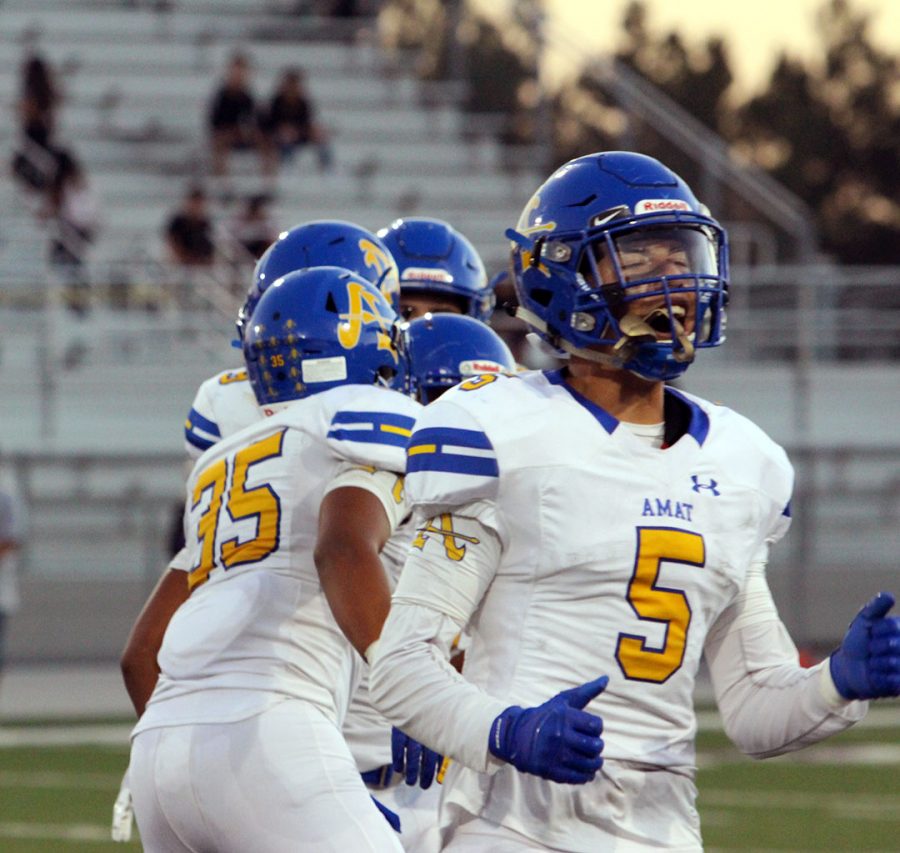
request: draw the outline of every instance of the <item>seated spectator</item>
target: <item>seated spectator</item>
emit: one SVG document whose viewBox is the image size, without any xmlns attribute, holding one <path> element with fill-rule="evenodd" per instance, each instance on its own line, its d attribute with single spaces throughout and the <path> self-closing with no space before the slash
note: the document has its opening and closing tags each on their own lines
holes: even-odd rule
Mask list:
<svg viewBox="0 0 900 853">
<path fill-rule="evenodd" d="M 46 61 L 36 54 L 30 54 L 22 64 L 20 76 L 20 91 L 17 103 L 20 134 L 18 147 L 13 157 L 12 172 L 27 188 L 42 191 L 49 187 L 57 168 L 56 161 L 58 154 L 53 145 L 53 137 L 57 108 L 60 98 L 51 70 Z"/>
<path fill-rule="evenodd" d="M 270 200 L 269 196 L 265 194 L 257 194 L 246 199 L 243 206 L 229 224 L 228 229 L 233 240 L 245 250 L 254 261 L 259 258 L 277 237 L 278 230 L 271 218 L 268 208 Z"/>
<path fill-rule="evenodd" d="M 214 258 L 214 246 L 212 234 L 212 224 L 208 212 L 206 192 L 200 187 L 192 187 L 188 191 L 181 205 L 168 221 L 165 231 L 166 242 L 172 261 L 178 265 L 195 267 L 212 265 Z"/>
<path fill-rule="evenodd" d="M 69 307 L 80 315 L 88 311 L 86 259 L 89 247 L 95 241 L 100 225 L 100 206 L 80 163 L 73 153 L 67 150 L 59 150 L 56 170 L 49 186 L 46 211 L 55 226 L 50 246 L 50 262 L 70 287 L 67 296 Z"/>
<path fill-rule="evenodd" d="M 215 175 L 224 175 L 228 173 L 228 159 L 231 151 L 256 148 L 261 155 L 263 172 L 268 175 L 272 173 L 274 164 L 270 152 L 259 126 L 255 100 L 249 84 L 250 65 L 246 56 L 239 53 L 231 57 L 224 80 L 215 93 L 210 105 L 208 123 L 211 135 L 212 170 Z"/>
<path fill-rule="evenodd" d="M 306 88 L 303 72 L 294 67 L 284 71 L 262 119 L 262 124 L 269 142 L 277 150 L 282 163 L 289 163 L 293 158 L 297 148 L 309 144 L 315 144 L 320 168 L 324 170 L 331 167 L 331 154 L 326 133 L 316 121 L 314 106 Z"/>
</svg>

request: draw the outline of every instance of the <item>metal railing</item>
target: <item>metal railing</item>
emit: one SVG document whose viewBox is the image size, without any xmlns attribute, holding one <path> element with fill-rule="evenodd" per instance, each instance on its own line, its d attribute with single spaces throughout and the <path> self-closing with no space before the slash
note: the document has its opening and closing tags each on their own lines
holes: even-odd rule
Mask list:
<svg viewBox="0 0 900 853">
<path fill-rule="evenodd" d="M 787 449 L 797 471 L 793 525 L 784 542 L 772 548 L 770 578 L 785 622 L 800 645 L 821 646 L 838 637 L 852 611 L 870 591 L 897 579 L 896 555 L 900 549 L 900 444 L 879 448 L 848 445 L 837 447 L 798 446 Z M 6 455 L 6 462 L 15 475 L 30 521 L 22 562 L 24 576 L 48 585 L 57 580 L 126 582 L 151 588 L 167 560 L 167 536 L 185 479 L 184 458 L 179 454 L 75 454 L 26 453 Z M 99 614 L 109 602 L 109 588 L 96 606 Z M 65 639 L 65 629 L 56 632 Z"/>
</svg>

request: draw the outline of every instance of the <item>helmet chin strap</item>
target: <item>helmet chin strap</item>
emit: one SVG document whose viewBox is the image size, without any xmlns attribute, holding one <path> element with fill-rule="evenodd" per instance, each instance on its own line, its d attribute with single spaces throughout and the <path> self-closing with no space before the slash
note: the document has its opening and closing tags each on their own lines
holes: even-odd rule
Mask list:
<svg viewBox="0 0 900 853">
<path fill-rule="evenodd" d="M 672 351 L 675 361 L 681 363 L 694 361 L 695 353 L 695 347 L 679 320 L 662 307 L 657 307 L 642 318 L 638 315 L 630 312 L 625 314 L 618 322 L 622 336 L 613 348 L 614 353 L 621 348 L 628 347 L 641 343 L 651 343 L 656 341 L 656 333 L 649 324 L 653 320 L 658 317 L 662 317 L 667 323 L 671 322 L 677 340 L 680 345 L 681 349 Z"/>
<path fill-rule="evenodd" d="M 656 333 L 647 322 L 658 316 L 663 316 L 669 321 L 668 312 L 662 308 L 656 308 L 643 318 L 633 313 L 627 313 L 617 321 L 622 335 L 612 348 L 612 354 L 600 352 L 592 349 L 580 348 L 563 338 L 555 342 L 554 346 L 568 354 L 614 369 L 623 369 L 626 363 L 633 357 L 635 348 L 642 343 L 651 343 L 656 341 Z M 695 353 L 695 347 L 679 321 L 672 316 L 671 320 L 681 349 L 673 353 L 674 359 L 680 363 L 693 361 Z M 520 305 L 515 309 L 515 316 L 547 335 L 547 325 L 539 316 Z"/>
</svg>

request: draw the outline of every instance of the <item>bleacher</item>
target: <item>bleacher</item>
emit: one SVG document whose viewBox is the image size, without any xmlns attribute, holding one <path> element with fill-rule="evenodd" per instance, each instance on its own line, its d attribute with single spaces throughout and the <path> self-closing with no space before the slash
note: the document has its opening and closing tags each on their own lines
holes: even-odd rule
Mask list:
<svg viewBox="0 0 900 853">
<path fill-rule="evenodd" d="M 380 51 L 374 19 L 337 22 L 293 11 L 296 4 L 274 0 L 191 0 L 176 4 L 78 0 L 62 5 L 48 0 L 6 0 L 0 7 L 0 108 L 12 118 L 19 63 L 33 45 L 60 70 L 65 94 L 58 134 L 80 157 L 104 207 L 104 227 L 89 257 L 94 299 L 87 315 L 74 314 L 46 263 L 47 227 L 34 216 L 34 204 L 4 176 L 0 181 L 0 323 L 5 332 L 0 345 L 0 445 L 16 466 L 32 509 L 31 542 L 27 551 L 23 611 L 9 640 L 13 660 L 112 658 L 117 654 L 134 614 L 163 562 L 168 503 L 178 496 L 183 478 L 181 424 L 199 381 L 241 360 L 230 344 L 240 293 L 228 276 L 199 279 L 190 295 L 164 259 L 160 231 L 188 183 L 201 178 L 212 191 L 215 218 L 223 222 L 240 196 L 272 188 L 276 220 L 286 226 L 314 218 L 348 218 L 374 230 L 405 213 L 448 219 L 471 238 L 493 273 L 505 265 L 504 232 L 545 175 L 533 151 L 507 150 L 463 114 L 456 84 L 421 84 L 404 59 Z M 682 382 L 685 388 L 745 412 L 793 452 L 801 475 L 795 530 L 774 558 L 772 582 L 777 595 L 801 601 L 786 617 L 806 642 L 827 642 L 822 632 L 845 624 L 843 589 L 850 566 L 868 587 L 895 578 L 900 508 L 896 430 L 900 414 L 900 370 L 890 354 L 898 335 L 897 312 L 836 314 L 842 294 L 859 284 L 887 294 L 896 290 L 894 274 L 807 267 L 736 270 L 729 343 L 720 351 L 703 353 Z M 320 173 L 312 152 L 306 152 L 269 187 L 253 154 L 236 154 L 229 179 L 210 178 L 204 124 L 206 105 L 227 58 L 237 48 L 252 56 L 257 96 L 267 95 L 283 66 L 300 65 L 334 144 L 334 170 Z M 881 347 L 880 361 L 853 363 L 846 348 L 874 343 Z M 0 122 L 0 154 L 8 164 L 15 141 L 15 121 Z M 736 222 L 733 232 L 742 245 L 770 239 L 753 226 Z M 756 301 L 760 293 L 778 293 L 784 307 L 761 310 Z"/>
</svg>

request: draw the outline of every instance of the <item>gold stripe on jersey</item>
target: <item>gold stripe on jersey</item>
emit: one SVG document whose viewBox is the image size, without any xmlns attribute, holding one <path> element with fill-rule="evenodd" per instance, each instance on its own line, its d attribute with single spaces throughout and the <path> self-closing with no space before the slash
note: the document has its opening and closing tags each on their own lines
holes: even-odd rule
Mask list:
<svg viewBox="0 0 900 853">
<path fill-rule="evenodd" d="M 424 445 L 419 445 L 408 448 L 407 456 L 412 456 L 427 453 L 437 453 L 437 444 L 426 444 Z"/>
<path fill-rule="evenodd" d="M 382 431 L 396 434 L 408 437 L 412 434 L 412 430 L 389 424 L 380 424 L 380 430 Z"/>
</svg>

